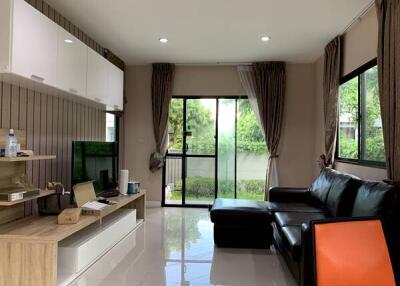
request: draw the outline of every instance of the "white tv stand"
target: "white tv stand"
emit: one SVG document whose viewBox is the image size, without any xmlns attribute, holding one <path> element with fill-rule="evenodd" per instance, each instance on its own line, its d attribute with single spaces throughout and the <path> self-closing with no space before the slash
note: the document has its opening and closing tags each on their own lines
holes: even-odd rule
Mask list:
<svg viewBox="0 0 400 286">
<path fill-rule="evenodd" d="M 0 226 L 0 258 L 2 262 L 0 268 L 0 276 L 5 285 L 55 286 L 60 285 L 67 285 L 75 279 L 100 257 L 106 253 L 130 232 L 133 231 L 143 223 L 145 216 L 145 201 L 146 191 L 142 190 L 139 194 L 115 197 L 109 199 L 117 202 L 111 211 L 99 216 L 82 216 L 78 224 L 66 225 L 58 225 L 56 216 L 33 216 Z M 65 248 L 72 245 L 75 250 L 75 260 L 79 265 L 66 270 L 60 264 L 64 262 Z M 79 258 L 79 250 L 89 251 L 90 255 L 89 259 Z M 115 233 L 110 233 L 110 228 L 114 231 L 120 227 L 128 229 Z M 96 239 L 99 235 L 106 243 L 100 243 Z M 105 227 L 99 226 L 102 219 Z M 112 228 L 115 223 L 118 228 Z M 57 274 L 60 267 L 60 275 Z"/>
</svg>

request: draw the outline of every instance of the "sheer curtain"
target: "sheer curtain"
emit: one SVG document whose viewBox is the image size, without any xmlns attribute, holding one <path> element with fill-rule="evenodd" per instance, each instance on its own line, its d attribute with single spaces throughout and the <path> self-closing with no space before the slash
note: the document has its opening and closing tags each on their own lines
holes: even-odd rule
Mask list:
<svg viewBox="0 0 400 286">
<path fill-rule="evenodd" d="M 282 122 L 285 87 L 285 64 L 278 62 L 272 62 L 268 63 L 258 63 L 254 65 L 238 66 L 238 73 L 244 90 L 249 99 L 251 105 L 262 130 L 269 154 L 268 160 L 267 173 L 265 192 L 265 199 L 268 200 L 268 192 L 269 188 L 279 185 L 279 179 L 277 165 L 277 151 L 279 143 Z"/>
</svg>

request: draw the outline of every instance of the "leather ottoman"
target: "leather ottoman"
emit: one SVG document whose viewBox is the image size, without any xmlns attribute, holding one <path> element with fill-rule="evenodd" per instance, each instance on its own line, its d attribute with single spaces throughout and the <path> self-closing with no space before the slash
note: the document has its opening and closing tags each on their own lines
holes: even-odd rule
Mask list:
<svg viewBox="0 0 400 286">
<path fill-rule="evenodd" d="M 233 199 L 216 199 L 210 211 L 211 220 L 214 224 L 214 242 L 217 247 L 259 248 L 269 248 L 272 242 L 272 229 L 271 225 L 272 217 L 271 213 L 268 209 L 268 203 L 263 201 L 257 201 Z"/>
</svg>

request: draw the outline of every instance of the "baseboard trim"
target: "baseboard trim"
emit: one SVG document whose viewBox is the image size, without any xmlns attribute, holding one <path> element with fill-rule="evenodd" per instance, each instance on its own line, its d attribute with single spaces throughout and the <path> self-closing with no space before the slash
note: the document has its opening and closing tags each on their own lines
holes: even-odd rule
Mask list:
<svg viewBox="0 0 400 286">
<path fill-rule="evenodd" d="M 146 201 L 146 207 L 149 208 L 154 208 L 161 207 L 161 202 L 159 201 Z"/>
</svg>

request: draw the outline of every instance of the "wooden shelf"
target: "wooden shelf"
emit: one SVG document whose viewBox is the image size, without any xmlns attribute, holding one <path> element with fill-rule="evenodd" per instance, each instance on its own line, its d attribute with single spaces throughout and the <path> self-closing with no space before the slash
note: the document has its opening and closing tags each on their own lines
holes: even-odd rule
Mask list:
<svg viewBox="0 0 400 286">
<path fill-rule="evenodd" d="M 52 241 L 57 242 L 100 220 L 103 217 L 113 212 L 117 209 L 124 207 L 134 207 L 137 211 L 137 219 L 145 219 L 145 197 L 146 191 L 142 189 L 139 194 L 107 198 L 110 200 L 115 201 L 118 203 L 111 208 L 110 207 L 110 212 L 105 213 L 100 216 L 84 215 L 81 216 L 79 222 L 76 224 L 62 225 L 58 225 L 57 220 L 57 216 L 34 216 L 8 223 L 0 226 L 0 239 L 23 239 L 45 241 Z"/>
<path fill-rule="evenodd" d="M 20 200 L 14 201 L 0 201 L 0 206 L 11 206 L 28 201 L 33 200 L 38 198 L 47 196 L 55 194 L 55 191 L 53 190 L 41 190 L 40 194 L 38 195 L 33 196 L 25 198 Z"/>
<path fill-rule="evenodd" d="M 23 162 L 28 161 L 45 160 L 51 160 L 56 159 L 56 156 L 54 155 L 33 155 L 35 156 L 23 157 L 0 157 L 0 162 Z"/>
</svg>

